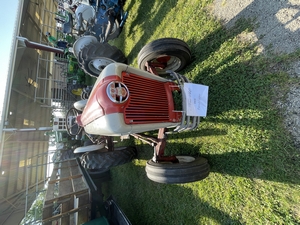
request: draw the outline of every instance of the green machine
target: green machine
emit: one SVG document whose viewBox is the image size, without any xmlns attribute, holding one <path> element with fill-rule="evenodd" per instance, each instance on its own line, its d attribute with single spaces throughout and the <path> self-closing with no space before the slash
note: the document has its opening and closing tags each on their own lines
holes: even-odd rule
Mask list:
<svg viewBox="0 0 300 225">
<path fill-rule="evenodd" d="M 95 82 L 96 78 L 90 76 L 85 74 L 83 70 L 80 68 L 76 58 L 75 58 L 73 54 L 67 54 L 68 63 L 67 64 L 67 68 L 64 73 L 65 74 L 61 74 L 66 77 L 67 81 L 67 85 L 68 89 L 72 94 L 77 96 L 81 96 L 82 90 L 84 88 L 88 86 L 92 86 Z"/>
</svg>

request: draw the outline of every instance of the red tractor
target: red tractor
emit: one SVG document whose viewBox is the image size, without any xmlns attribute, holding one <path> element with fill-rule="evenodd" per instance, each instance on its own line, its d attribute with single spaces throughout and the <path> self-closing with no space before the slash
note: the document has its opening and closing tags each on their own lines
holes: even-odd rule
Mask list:
<svg viewBox="0 0 300 225">
<path fill-rule="evenodd" d="M 98 77 L 87 99 L 76 103 L 75 108 L 70 110 L 67 115 L 69 132 L 73 134 L 79 133 L 82 128 L 94 144 L 76 149 L 74 153 L 84 153 L 81 157 L 81 161 L 84 167 L 91 171 L 96 169 L 104 171 L 133 157 L 135 153 L 135 148 L 129 147 L 115 148 L 111 137 L 118 136 L 132 136 L 152 145 L 154 149 L 154 156 L 146 163 L 146 172 L 149 179 L 162 183 L 182 183 L 198 181 L 208 176 L 209 172 L 209 165 L 206 159 L 201 157 L 165 155 L 166 137 L 169 132 L 181 132 L 197 128 L 200 122 L 200 116 L 206 116 L 208 86 L 190 83 L 186 77 L 177 73 L 191 61 L 191 52 L 187 44 L 181 40 L 173 38 L 164 38 L 153 41 L 142 48 L 138 56 L 139 69 L 120 63 L 111 63 L 104 68 Z M 148 136 L 142 133 L 158 129 L 158 137 Z"/>
</svg>

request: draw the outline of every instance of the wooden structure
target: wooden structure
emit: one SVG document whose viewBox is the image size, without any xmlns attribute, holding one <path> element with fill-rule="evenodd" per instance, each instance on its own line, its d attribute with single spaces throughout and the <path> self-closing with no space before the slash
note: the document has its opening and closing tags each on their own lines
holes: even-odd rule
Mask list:
<svg viewBox="0 0 300 225">
<path fill-rule="evenodd" d="M 67 161 L 59 162 L 54 164 L 54 168 L 49 182 L 43 209 L 43 224 L 47 225 L 62 224 L 64 225 L 67 224 L 73 225 L 85 223 L 91 219 L 91 206 L 92 200 L 91 193 L 92 193 L 89 187 L 89 184 L 84 175 L 84 171 L 81 169 L 80 164 L 76 159 L 72 159 Z"/>
</svg>

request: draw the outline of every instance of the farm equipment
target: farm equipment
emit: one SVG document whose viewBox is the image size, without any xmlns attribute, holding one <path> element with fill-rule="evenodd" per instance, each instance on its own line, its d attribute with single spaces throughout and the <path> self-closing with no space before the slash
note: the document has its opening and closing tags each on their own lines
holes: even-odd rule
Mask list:
<svg viewBox="0 0 300 225">
<path fill-rule="evenodd" d="M 80 64 L 77 61 L 73 54 L 68 54 L 67 59 L 68 59 L 67 64 L 64 65 L 61 76 L 66 77 L 67 84 L 68 88 L 72 94 L 77 96 L 81 96 L 85 88 L 92 85 L 95 81 L 95 79 L 88 75 L 80 68 Z"/>
<path fill-rule="evenodd" d="M 107 43 L 102 43 L 98 42 L 94 36 L 88 35 L 89 36 L 84 36 L 77 39 L 73 46 L 74 55 L 77 59 L 80 66 L 85 73 L 93 77 L 98 77 L 102 70 L 108 65 L 115 62 L 127 63 L 127 59 L 121 51 L 117 48 Z"/>
<path fill-rule="evenodd" d="M 115 47 L 107 43 L 107 41 L 117 38 L 120 34 L 125 23 L 128 13 L 123 11 L 123 0 L 77 0 L 73 1 L 65 1 L 62 7 L 64 9 L 58 15 L 62 18 L 61 22 L 63 39 L 68 43 L 68 47 L 73 46 L 68 53 L 69 48 L 65 49 L 70 61 L 70 55 L 74 56 L 75 60 L 71 59 L 71 62 L 77 61 L 80 68 L 84 73 L 93 77 L 97 77 L 104 67 L 109 64 L 115 62 L 127 63 L 127 59 L 121 51 Z"/>
<path fill-rule="evenodd" d="M 113 39 L 118 37 L 121 32 L 128 15 L 128 13 L 123 11 L 123 0 L 77 0 L 72 2 L 69 4 L 67 0 L 64 4 L 64 9 L 69 12 L 68 17 L 67 29 L 69 28 L 71 19 L 69 19 L 73 13 L 74 15 L 74 28 L 78 33 L 79 36 L 89 34 L 95 36 L 99 42 L 106 42 Z"/>
<path fill-rule="evenodd" d="M 128 159 L 134 157 L 134 148 L 127 147 L 115 148 L 111 137 L 118 136 L 132 136 L 145 142 L 154 147 L 153 158 L 146 163 L 146 172 L 149 179 L 162 183 L 182 183 L 198 181 L 208 176 L 209 172 L 209 165 L 206 159 L 201 157 L 165 155 L 166 140 L 168 133 L 188 131 L 197 128 L 200 122 L 200 116 L 206 116 L 208 87 L 203 85 L 193 84 L 184 76 L 176 72 L 183 69 L 191 59 L 191 53 L 188 45 L 181 40 L 173 38 L 163 38 L 152 42 L 143 47 L 138 56 L 139 69 L 120 63 L 112 63 L 104 68 L 96 81 L 88 99 L 79 102 L 76 108 L 71 109 L 67 114 L 67 128 L 74 136 L 83 130 L 91 139 L 94 144 L 75 149 L 74 153 L 81 153 L 81 163 L 86 169 L 106 170 L 115 165 L 122 159 Z M 147 136 L 143 133 L 158 129 L 158 137 Z"/>
</svg>

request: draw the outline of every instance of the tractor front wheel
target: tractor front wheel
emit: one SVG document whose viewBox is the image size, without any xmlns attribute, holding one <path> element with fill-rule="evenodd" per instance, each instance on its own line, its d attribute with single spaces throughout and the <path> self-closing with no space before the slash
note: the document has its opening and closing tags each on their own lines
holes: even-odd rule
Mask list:
<svg viewBox="0 0 300 225">
<path fill-rule="evenodd" d="M 185 183 L 197 181 L 201 180 L 207 177 L 209 173 L 209 165 L 207 159 L 200 157 L 196 158 L 189 156 L 176 156 L 180 163 L 173 163 L 169 162 L 159 163 L 154 162 L 151 160 L 147 161 L 146 168 L 147 177 L 151 180 L 160 183 L 167 183 L 171 184 L 176 183 Z"/>
<path fill-rule="evenodd" d="M 168 70 L 172 71 L 177 72 L 181 70 L 190 62 L 191 58 L 191 52 L 188 45 L 183 41 L 179 39 L 173 38 L 161 38 L 149 43 L 143 47 L 140 51 L 138 55 L 138 65 L 140 69 L 147 71 L 147 66 L 150 66 L 155 69 L 158 75 L 164 75 L 168 74 Z"/>
</svg>

